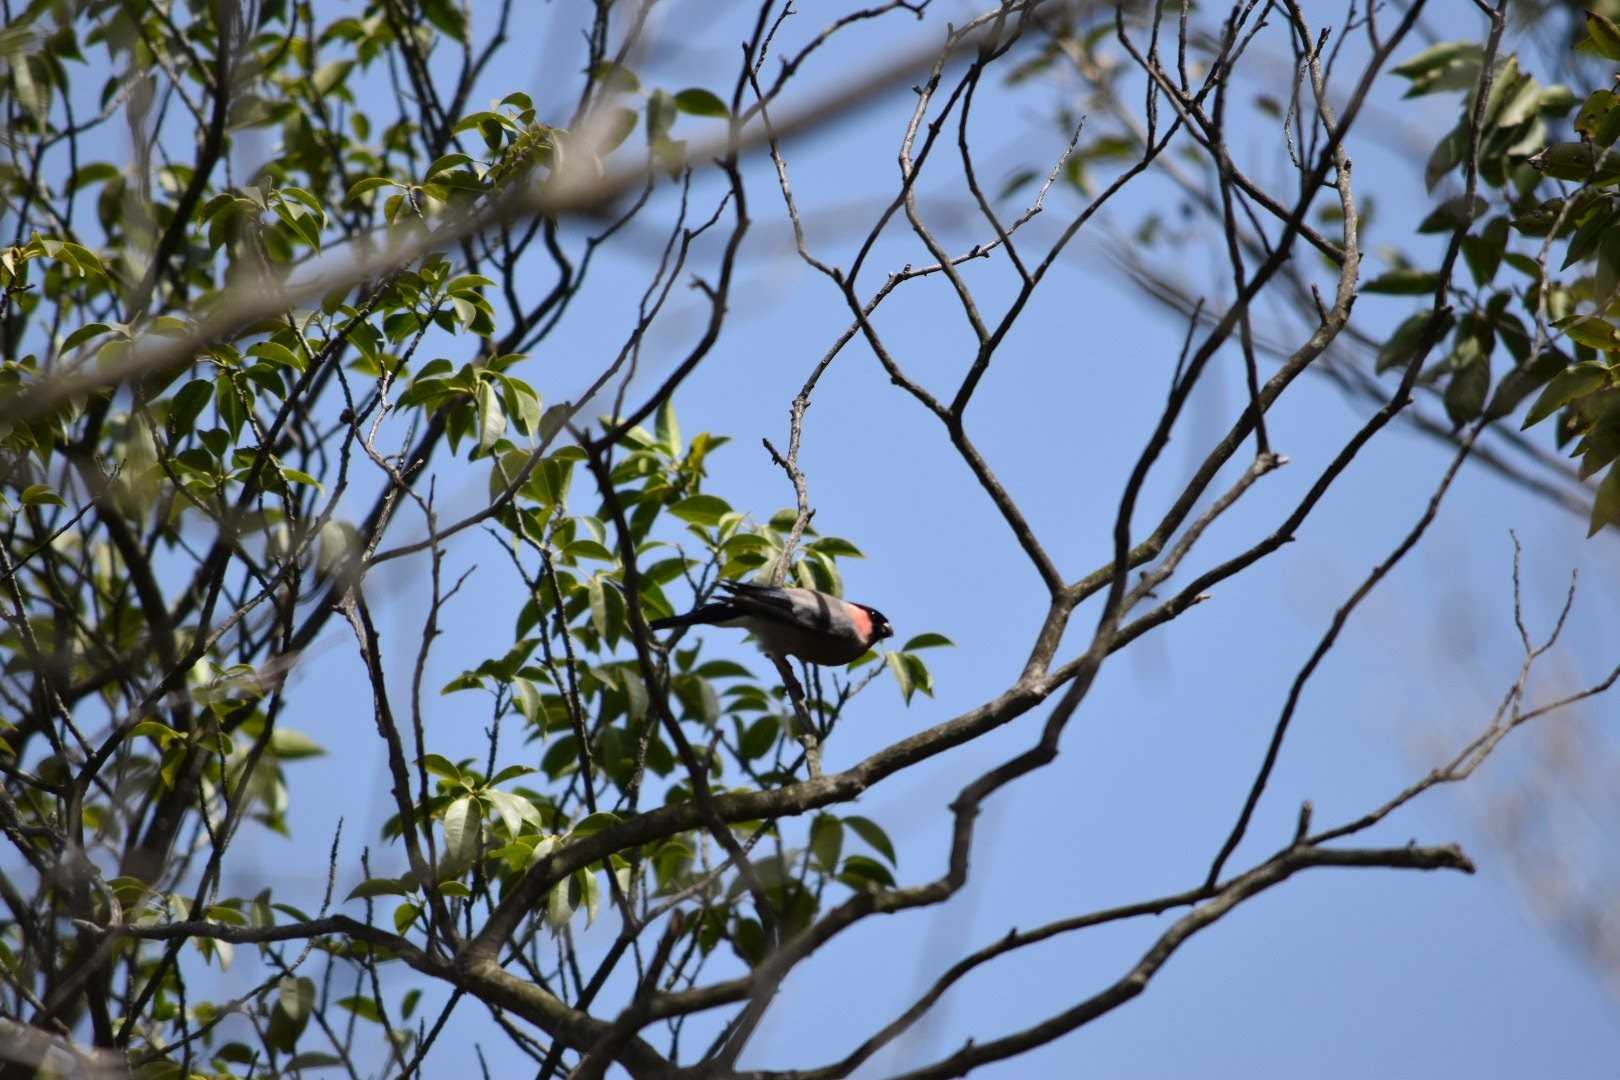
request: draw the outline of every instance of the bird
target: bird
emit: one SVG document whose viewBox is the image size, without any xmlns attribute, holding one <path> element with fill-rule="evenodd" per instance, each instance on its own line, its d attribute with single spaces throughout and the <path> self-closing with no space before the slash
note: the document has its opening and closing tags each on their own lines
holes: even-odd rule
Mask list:
<svg viewBox="0 0 1620 1080">
<path fill-rule="evenodd" d="M 894 634 L 888 619 L 877 609 L 807 588 L 769 586 L 724 579 L 717 584 L 729 595 L 685 613 L 650 622 L 651 629 L 662 630 L 703 624 L 745 628 L 753 634 L 767 653 L 797 658 L 817 665 L 844 665 L 856 660 L 881 640 Z"/>
</svg>

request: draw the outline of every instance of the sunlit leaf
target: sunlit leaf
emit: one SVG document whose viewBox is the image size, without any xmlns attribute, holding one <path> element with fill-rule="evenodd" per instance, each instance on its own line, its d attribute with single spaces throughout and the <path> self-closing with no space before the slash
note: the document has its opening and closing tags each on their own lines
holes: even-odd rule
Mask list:
<svg viewBox="0 0 1620 1080">
<path fill-rule="evenodd" d="M 446 841 L 445 859 L 453 865 L 463 866 L 473 861 L 478 853 L 481 820 L 478 801 L 471 796 L 463 796 L 452 801 L 445 811 L 443 825 Z"/>
<path fill-rule="evenodd" d="M 1529 411 L 1521 427 L 1528 428 L 1552 415 L 1571 401 L 1607 386 L 1610 380 L 1610 373 L 1604 365 L 1593 362 L 1585 362 L 1571 367 L 1553 378 Z"/>
<path fill-rule="evenodd" d="M 710 91 L 699 88 L 689 88 L 674 95 L 675 105 L 680 111 L 699 116 L 725 117 L 729 115 L 729 111 L 723 101 Z"/>
<path fill-rule="evenodd" d="M 1609 470 L 1596 492 L 1589 524 L 1588 537 L 1594 535 L 1606 526 L 1620 522 L 1620 465 L 1613 465 Z"/>
</svg>

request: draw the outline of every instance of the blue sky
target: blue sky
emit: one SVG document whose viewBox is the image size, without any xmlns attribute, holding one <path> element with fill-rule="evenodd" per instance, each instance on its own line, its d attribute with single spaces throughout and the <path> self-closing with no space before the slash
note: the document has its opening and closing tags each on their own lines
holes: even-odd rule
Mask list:
<svg viewBox="0 0 1620 1080">
<path fill-rule="evenodd" d="M 1347 593 L 1414 522 L 1450 455 L 1406 430 L 1392 429 L 1367 448 L 1291 545 L 1109 662 L 1069 729 L 1057 762 L 986 804 L 968 888 L 940 909 L 868 922 L 840 937 L 790 977 L 743 1064 L 816 1065 L 841 1054 L 900 1010 L 953 959 L 1017 927 L 1196 885 L 1239 808 L 1293 675 Z M 1534 911 L 1483 824 L 1493 797 L 1526 772 L 1539 731 L 1510 739 L 1469 790 L 1434 792 L 1365 837 L 1366 844 L 1461 840 L 1481 869 L 1476 876 L 1320 869 L 1294 878 L 1195 938 L 1134 1003 L 1057 1043 L 981 1075 L 1256 1076 L 1609 1076 L 1620 1053 L 1620 1014 L 1592 967 Z M 1384 801 L 1483 724 L 1518 663 L 1511 609 L 1509 527 L 1521 535 L 1531 625 L 1547 626 L 1572 566 L 1584 574 L 1570 630 L 1532 701 L 1595 679 L 1615 663 L 1614 540 L 1583 541 L 1584 523 L 1476 469 L 1460 478 L 1428 538 L 1361 609 L 1306 694 L 1271 788 L 1232 867 L 1248 866 L 1288 840 L 1300 800 L 1313 799 L 1319 824 L 1338 823 Z M 848 595 L 882 608 L 903 638 L 928 629 L 949 634 L 959 648 L 932 653 L 938 696 L 904 705 L 887 679 L 868 689 L 825 752 L 829 771 L 984 700 L 1016 677 L 1044 606 L 1039 581 L 933 419 L 892 385 L 857 342 L 822 380 L 806 425 L 803 459 L 821 530 L 853 539 L 870 557 L 845 566 Z M 1158 412 L 1184 329 L 1132 290 L 1083 231 L 1009 337 L 969 414 L 969 429 L 1070 578 L 1106 559 L 1121 483 Z M 756 153 L 747 169 L 756 221 L 725 336 L 676 397 L 683 428 L 735 437 L 712 461 L 711 489 L 764 519 L 792 497 L 758 440 L 785 440 L 788 401 L 847 318 L 836 291 L 795 259 L 768 163 Z M 352 635 L 334 619 L 323 647 L 297 672 L 288 720 L 328 746 L 329 757 L 290 766 L 295 841 L 244 831 L 226 891 L 319 889 L 333 816 L 346 817 L 340 896 L 359 879 L 358 845 L 371 843 L 380 873 L 403 857 L 377 838 L 391 802 Z M 882 1076 L 1053 1014 L 1119 977 L 1170 917 L 1098 929 L 1003 959 L 961 982 L 931 1016 L 860 1074 Z M 900 92 L 787 152 L 817 254 L 843 259 L 896 185 L 894 154 L 912 99 Z M 1363 416 L 1324 381 L 1304 378 L 1269 420 L 1274 448 L 1294 459 L 1210 534 L 1188 571 L 1201 569 L 1274 527 Z M 1034 740 L 1041 708 L 1005 729 L 889 780 L 858 804 L 898 841 L 904 881 L 937 876 L 947 854 L 946 805 L 962 784 Z M 604 251 L 589 289 L 525 373 L 550 402 L 570 398 L 616 348 L 670 202 L 656 202 L 630 252 Z M 506 648 L 519 602 L 503 553 L 476 530 L 452 543 L 446 571 L 480 567 L 447 611 L 429 686 Z M 908 284 L 876 320 L 905 368 L 936 389 L 956 385 L 972 339 L 942 280 Z M 1056 98 L 1048 88 L 1006 93 L 980 96 L 977 127 L 992 185 L 1021 164 L 1048 165 L 1064 140 L 1044 119 Z M 1139 532 L 1243 403 L 1241 357 L 1222 352 L 1144 495 Z M 1429 207 L 1407 159 L 1366 133 L 1350 138 L 1360 190 L 1379 197 L 1371 245 L 1405 240 Z M 742 5 L 702 26 L 689 2 L 665 26 L 683 44 L 643 75 L 673 91 L 734 65 Z M 368 581 L 398 690 L 404 693 L 423 614 L 424 560 L 383 565 Z M 481 1042 L 495 1076 L 521 1074 L 524 1064 L 480 1010 L 463 1004 L 434 1055 L 430 1076 L 476 1068 L 471 1043 Z M 804 70 L 802 93 L 941 27 L 953 5 L 922 22 L 888 20 Z M 451 756 L 480 745 L 488 709 L 472 694 L 428 700 L 431 748 Z M 524 88 L 543 102 L 549 46 L 518 46 L 488 73 L 479 101 Z M 681 354 L 696 328 L 678 314 L 698 298 L 681 294 L 651 343 L 643 394 Z M 926 207 L 972 226 L 942 229 L 954 249 L 987 237 L 946 174 L 922 187 Z M 442 514 L 472 509 L 485 493 L 484 469 L 439 462 Z M 1271 131 L 1242 129 L 1234 142 L 1265 178 L 1285 176 L 1281 147 Z M 891 269 L 926 258 L 910 234 L 892 228 L 872 260 L 867 292 Z M 1444 131 L 1455 103 L 1402 105 L 1388 82 L 1376 102 L 1421 130 Z M 988 309 L 1010 293 L 1005 264 L 978 262 L 963 270 Z M 1406 298 L 1363 298 L 1355 323 L 1376 334 L 1412 310 Z M 1167 200 L 1167 185 L 1147 179 L 1110 212 L 1122 225 Z M 1023 243 L 1049 238 L 1079 202 L 1059 188 Z M 1205 282 L 1219 251 L 1162 252 L 1190 281 Z M 552 7 L 517 16 L 516 42 L 555 32 Z M 1615 710 L 1601 701 L 1574 721 L 1609 754 L 1615 745 L 1595 724 Z M 790 46 L 827 17 L 809 4 L 782 32 Z M 708 647 L 765 670 L 745 645 L 717 631 Z M 1073 655 L 1096 618 L 1085 608 L 1063 655 Z M 716 188 L 703 181 L 695 205 L 708 212 Z M 584 940 L 606 943 L 612 916 Z M 413 538 L 408 516 L 390 540 Z"/>
</svg>

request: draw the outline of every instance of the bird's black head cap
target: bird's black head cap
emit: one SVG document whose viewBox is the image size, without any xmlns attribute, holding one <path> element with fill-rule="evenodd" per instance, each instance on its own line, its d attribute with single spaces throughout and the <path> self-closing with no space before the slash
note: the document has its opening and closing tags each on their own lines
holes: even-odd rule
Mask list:
<svg viewBox="0 0 1620 1080">
<path fill-rule="evenodd" d="M 880 640 L 892 636 L 894 632 L 893 628 L 888 619 L 879 611 L 867 605 L 859 605 L 868 615 L 872 621 L 874 640 Z"/>
</svg>

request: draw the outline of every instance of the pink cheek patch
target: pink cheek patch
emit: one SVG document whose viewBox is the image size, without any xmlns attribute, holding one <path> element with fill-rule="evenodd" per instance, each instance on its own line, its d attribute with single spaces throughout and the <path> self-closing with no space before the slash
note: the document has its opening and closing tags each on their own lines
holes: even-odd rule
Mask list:
<svg viewBox="0 0 1620 1080">
<path fill-rule="evenodd" d="M 846 608 L 850 618 L 858 634 L 862 640 L 872 640 L 873 626 L 870 615 L 861 607 L 846 603 Z"/>
</svg>

